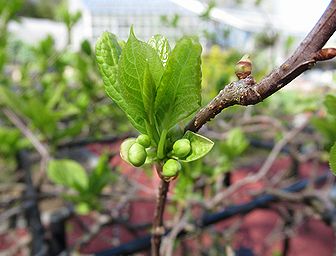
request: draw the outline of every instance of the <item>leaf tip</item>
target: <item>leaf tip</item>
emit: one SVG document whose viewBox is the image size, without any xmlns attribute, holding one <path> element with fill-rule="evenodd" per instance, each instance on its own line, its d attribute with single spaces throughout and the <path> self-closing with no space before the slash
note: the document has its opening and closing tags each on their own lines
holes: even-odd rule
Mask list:
<svg viewBox="0 0 336 256">
<path fill-rule="evenodd" d="M 134 31 L 134 25 L 132 24 L 130 28 L 130 35 L 128 36 L 132 37 L 131 36 L 136 38 Z"/>
</svg>

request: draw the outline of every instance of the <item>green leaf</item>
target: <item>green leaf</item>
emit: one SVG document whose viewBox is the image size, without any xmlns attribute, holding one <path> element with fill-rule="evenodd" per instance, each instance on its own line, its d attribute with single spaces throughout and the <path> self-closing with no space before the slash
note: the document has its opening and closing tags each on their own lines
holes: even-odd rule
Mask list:
<svg viewBox="0 0 336 256">
<path fill-rule="evenodd" d="M 89 204 L 85 202 L 82 202 L 75 205 L 75 210 L 78 214 L 83 215 L 85 215 L 89 213 L 91 209 Z"/>
<path fill-rule="evenodd" d="M 11 90 L 6 87 L 1 85 L 0 88 L 0 105 L 4 104 L 5 106 L 9 107 L 14 110 L 15 110 L 15 112 L 20 114 L 20 115 L 24 114 L 25 110 L 25 103 L 21 96 L 16 93 L 12 92 Z"/>
<path fill-rule="evenodd" d="M 1 127 L 0 125 L 0 142 L 1 140 L 0 147 L 0 155 L 5 157 L 8 155 L 15 155 L 15 152 L 21 147 L 20 143 L 20 141 L 22 145 L 22 136 L 19 130 L 15 129 L 12 127 Z"/>
<path fill-rule="evenodd" d="M 336 142 L 335 142 L 330 151 L 330 157 L 329 162 L 331 170 L 335 176 L 336 174 Z"/>
<path fill-rule="evenodd" d="M 156 87 L 160 82 L 163 72 L 163 67 L 161 61 L 153 48 L 144 42 L 141 41 L 136 38 L 132 29 L 131 30 L 129 38 L 124 47 L 120 58 L 119 67 L 119 71 L 118 73 L 123 96 L 127 106 L 127 113 L 132 123 L 141 133 L 146 134 L 146 121 L 152 124 L 151 116 L 151 112 L 147 112 L 153 109 Z M 144 81 L 146 84 L 144 87 Z"/>
<path fill-rule="evenodd" d="M 327 109 L 329 114 L 335 116 L 336 116 L 336 96 L 332 95 L 331 96 L 330 94 L 325 97 L 324 103 Z"/>
<path fill-rule="evenodd" d="M 237 156 L 244 152 L 244 151 L 248 146 L 249 144 L 244 134 L 241 129 L 237 128 L 235 128 L 230 131 L 226 140 L 222 145 L 220 150 L 232 159 Z"/>
<path fill-rule="evenodd" d="M 102 155 L 99 159 L 99 161 L 97 165 L 89 176 L 89 183 L 88 188 L 89 186 L 89 192 L 95 195 L 99 195 L 103 189 L 108 183 L 112 181 L 113 176 L 112 175 L 111 169 L 109 167 L 109 159 L 107 155 Z"/>
<path fill-rule="evenodd" d="M 329 146 L 332 146 L 328 143 L 335 141 L 336 139 L 335 126 L 336 128 L 336 119 L 331 116 L 327 116 L 323 118 L 320 118 L 316 117 L 312 118 L 311 122 L 314 127 L 315 128 L 325 137 L 325 141 L 327 142 Z"/>
<path fill-rule="evenodd" d="M 121 93 L 121 89 L 118 80 L 118 64 L 121 53 L 121 48 L 118 43 L 116 36 L 108 32 L 104 32 L 98 40 L 96 44 L 96 58 L 98 66 L 104 82 L 105 90 L 109 97 L 127 114 L 127 105 Z"/>
<path fill-rule="evenodd" d="M 156 94 L 156 86 L 150 71 L 148 62 L 144 71 L 142 90 L 143 92 L 143 102 L 145 110 L 148 116 L 149 122 L 152 126 L 155 124 L 153 119 L 154 115 L 154 105 Z"/>
<path fill-rule="evenodd" d="M 137 39 L 131 29 L 129 38 L 122 50 L 117 40 L 116 36 L 110 33 L 106 32 L 98 39 L 96 46 L 96 56 L 99 69 L 103 78 L 106 92 L 112 99 L 126 114 L 133 126 L 142 133 L 146 133 L 146 122 L 151 123 L 150 117 L 153 111 L 156 88 L 160 82 L 163 72 L 163 67 L 161 61 L 154 49 L 147 44 Z"/>
<path fill-rule="evenodd" d="M 168 40 L 164 36 L 160 35 L 154 35 L 156 36 L 153 36 L 148 40 L 148 44 L 156 51 L 162 62 L 163 66 L 165 66 L 169 56 L 171 49 Z"/>
<path fill-rule="evenodd" d="M 183 137 L 189 140 L 191 144 L 191 153 L 187 156 L 185 160 L 180 160 L 183 162 L 189 162 L 194 161 L 201 158 L 207 154 L 212 148 L 214 144 L 211 140 L 205 137 L 190 131 L 187 131 Z"/>
<path fill-rule="evenodd" d="M 202 49 L 200 44 L 190 37 L 185 37 L 178 42 L 169 57 L 162 79 L 155 101 L 156 117 L 161 130 L 165 129 L 169 130 L 173 126 L 190 115 L 200 107 L 201 101 L 201 53 Z"/>
<path fill-rule="evenodd" d="M 48 165 L 47 174 L 49 179 L 55 183 L 60 184 L 69 188 L 71 188 L 80 192 L 86 189 L 88 185 L 88 177 L 83 167 L 75 161 L 67 159 L 60 160 L 51 160 Z"/>
</svg>

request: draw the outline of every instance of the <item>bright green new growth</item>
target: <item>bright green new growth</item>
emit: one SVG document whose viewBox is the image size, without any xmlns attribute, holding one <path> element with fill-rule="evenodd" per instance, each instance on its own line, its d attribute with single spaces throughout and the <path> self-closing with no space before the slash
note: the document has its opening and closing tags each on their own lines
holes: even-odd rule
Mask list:
<svg viewBox="0 0 336 256">
<path fill-rule="evenodd" d="M 166 38 L 160 35 L 153 36 L 147 43 L 137 39 L 132 28 L 127 43 L 120 47 L 116 36 L 105 31 L 98 40 L 96 46 L 97 63 L 105 85 L 105 89 L 110 98 L 123 110 L 132 124 L 141 134 L 137 139 L 127 139 L 121 146 L 121 158 L 135 166 L 140 166 L 145 163 L 160 162 L 174 163 L 181 167 L 180 163 L 169 158 L 168 152 L 174 151 L 172 155 L 185 162 L 193 161 L 202 157 L 211 150 L 213 142 L 194 133 L 187 132 L 181 141 L 173 148 L 172 143 L 180 140 L 183 134 L 177 136 L 173 131 L 178 124 L 193 113 L 198 110 L 201 104 L 201 45 L 194 37 L 184 37 L 178 41 L 172 52 Z M 150 156 L 145 152 L 151 152 Z"/>
<path fill-rule="evenodd" d="M 191 149 L 191 145 L 189 140 L 187 139 L 180 139 L 175 142 L 173 146 L 173 155 L 179 158 L 183 158 L 187 156 L 190 153 Z"/>
<path fill-rule="evenodd" d="M 200 107 L 201 99 L 200 91 L 201 87 L 201 46 L 193 37 L 185 37 L 178 41 L 174 49 L 170 53 L 170 47 L 166 38 L 162 36 L 157 35 L 150 39 L 148 44 L 137 39 L 134 34 L 133 29 L 131 29 L 130 36 L 122 50 L 117 40 L 116 36 L 108 32 L 104 32 L 97 42 L 96 47 L 96 55 L 98 66 L 104 82 L 106 92 L 111 98 L 126 114 L 133 125 L 140 133 L 149 135 L 154 141 L 157 144 L 163 129 L 169 130 L 173 126 L 187 117 L 194 112 Z"/>
<path fill-rule="evenodd" d="M 163 166 L 163 170 L 162 173 L 164 177 L 172 177 L 176 176 L 181 169 L 182 169 L 181 165 L 178 161 L 173 159 L 169 159 Z"/>
<path fill-rule="evenodd" d="M 120 155 L 122 159 L 131 164 L 131 162 L 129 160 L 128 155 L 130 148 L 136 141 L 136 139 L 134 138 L 129 138 L 125 140 L 124 140 L 121 145 L 120 148 Z"/>
<path fill-rule="evenodd" d="M 71 189 L 73 193 L 63 195 L 65 198 L 75 203 L 75 209 L 80 214 L 84 214 L 93 209 L 98 209 L 101 207 L 98 199 L 106 185 L 115 180 L 115 176 L 112 173 L 109 167 L 109 157 L 103 154 L 100 158 L 98 163 L 94 169 L 88 172 L 78 163 L 72 160 L 66 159 L 54 159 L 49 161 L 47 170 L 48 178 L 53 182 Z"/>
<path fill-rule="evenodd" d="M 150 147 L 151 143 L 150 137 L 148 135 L 142 134 L 137 137 L 136 142 L 137 142 L 142 145 L 142 146 L 146 148 Z"/>
<path fill-rule="evenodd" d="M 136 167 L 140 167 L 141 166 L 145 163 L 147 155 L 145 148 L 141 145 L 139 143 L 135 142 L 129 149 L 128 154 L 128 158 L 130 163 Z"/>
</svg>

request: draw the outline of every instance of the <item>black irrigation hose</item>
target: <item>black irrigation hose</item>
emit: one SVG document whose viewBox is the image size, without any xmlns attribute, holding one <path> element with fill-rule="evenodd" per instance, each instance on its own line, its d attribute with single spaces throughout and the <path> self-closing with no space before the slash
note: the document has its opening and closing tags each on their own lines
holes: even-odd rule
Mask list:
<svg viewBox="0 0 336 256">
<path fill-rule="evenodd" d="M 232 217 L 236 215 L 243 215 L 248 213 L 255 209 L 260 208 L 266 207 L 269 203 L 275 202 L 279 199 L 276 196 L 268 194 L 263 195 L 259 196 L 247 203 L 239 204 L 227 207 L 223 211 L 211 214 L 205 215 L 201 220 L 197 226 L 199 228 L 204 228 L 210 225 L 218 222 Z M 94 255 L 99 256 L 127 255 L 135 253 L 149 249 L 151 245 L 150 241 L 152 235 L 148 234 L 142 237 L 138 238 L 114 248 L 101 251 Z M 283 189 L 284 192 L 298 192 L 304 189 L 311 181 L 308 179 L 303 179 Z M 330 174 L 325 174 L 320 176 L 315 180 L 315 184 L 318 185 L 326 181 L 329 175 Z M 181 231 L 178 236 L 180 237 L 188 233 L 185 231 Z"/>
</svg>

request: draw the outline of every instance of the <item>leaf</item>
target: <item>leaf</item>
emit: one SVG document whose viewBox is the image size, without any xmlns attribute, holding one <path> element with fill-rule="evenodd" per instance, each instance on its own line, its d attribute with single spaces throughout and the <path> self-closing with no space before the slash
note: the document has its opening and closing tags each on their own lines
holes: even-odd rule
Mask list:
<svg viewBox="0 0 336 256">
<path fill-rule="evenodd" d="M 162 79 L 155 101 L 156 117 L 161 129 L 169 129 L 176 124 L 187 117 L 199 108 L 201 103 L 201 45 L 192 38 L 190 37 L 185 37 L 178 42 L 169 57 Z"/>
<path fill-rule="evenodd" d="M 108 183 L 112 181 L 113 176 L 112 175 L 111 169 L 109 167 L 109 159 L 107 155 L 102 155 L 99 159 L 99 161 L 97 165 L 92 172 L 89 177 L 89 183 L 88 188 L 89 186 L 89 192 L 95 195 L 99 195 L 103 189 Z"/>
<path fill-rule="evenodd" d="M 222 152 L 229 156 L 232 159 L 237 156 L 241 154 L 247 148 L 249 144 L 244 134 L 241 129 L 237 128 L 235 128 L 230 131 L 226 140 L 223 144 L 221 148 Z"/>
<path fill-rule="evenodd" d="M 118 66 L 120 57 L 122 50 L 117 40 L 116 36 L 108 32 L 104 32 L 98 40 L 96 44 L 96 57 L 99 69 L 102 76 L 104 82 L 105 90 L 108 95 L 125 113 L 128 118 L 134 127 L 138 130 L 143 133 L 146 131 L 145 125 L 143 121 L 144 113 L 142 105 L 138 110 L 139 105 L 130 103 L 130 100 L 127 100 L 128 94 L 123 91 L 122 85 L 119 81 L 118 74 L 119 68 Z"/>
<path fill-rule="evenodd" d="M 79 215 L 85 215 L 89 213 L 91 209 L 89 204 L 85 202 L 82 202 L 77 204 L 76 203 L 75 210 Z"/>
<path fill-rule="evenodd" d="M 330 95 L 330 94 L 326 96 L 324 100 L 324 103 L 327 109 L 329 114 L 335 116 L 336 116 L 336 96 L 332 95 Z"/>
<path fill-rule="evenodd" d="M 189 162 L 194 161 L 201 158 L 207 154 L 212 148 L 214 144 L 211 140 L 205 137 L 190 131 L 187 131 L 183 137 L 189 140 L 191 144 L 191 153 L 187 156 L 185 160 L 180 160 L 183 162 Z"/>
<path fill-rule="evenodd" d="M 141 133 L 146 133 L 146 121 L 151 122 L 150 113 L 146 112 L 146 110 L 152 109 L 154 104 L 154 98 L 156 89 L 156 85 L 160 82 L 163 72 L 163 67 L 161 61 L 153 48 L 136 38 L 132 29 L 131 30 L 130 35 L 123 49 L 120 59 L 118 72 L 121 90 L 123 96 L 127 106 L 126 112 L 132 123 Z M 144 81 L 148 83 L 144 87 Z"/>
<path fill-rule="evenodd" d="M 1 85 L 0 88 L 0 105 L 4 104 L 14 110 L 15 110 L 15 112 L 21 115 L 24 114 L 25 110 L 25 103 L 21 96 L 16 93 L 12 92 L 11 90 L 6 87 Z"/>
<path fill-rule="evenodd" d="M 71 188 L 80 192 L 86 189 L 88 185 L 88 177 L 83 167 L 75 161 L 67 159 L 60 160 L 51 160 L 48 165 L 47 174 L 49 179 L 55 183 Z"/>
<path fill-rule="evenodd" d="M 328 143 L 336 140 L 336 135 L 334 126 L 335 128 L 336 126 L 336 119 L 330 116 L 328 116 L 324 118 L 318 118 L 316 117 L 312 118 L 311 122 L 315 129 L 316 128 L 325 138 L 325 139 Z"/>
<path fill-rule="evenodd" d="M 121 53 L 121 48 L 118 43 L 116 36 L 108 32 L 104 32 L 101 37 L 97 40 L 96 47 L 96 58 L 98 66 L 104 82 L 105 90 L 109 97 L 126 113 L 127 109 L 127 105 L 122 96 L 120 86 L 118 80 L 118 64 Z"/>
<path fill-rule="evenodd" d="M 165 66 L 169 56 L 171 49 L 168 40 L 164 36 L 160 35 L 154 35 L 156 36 L 152 36 L 148 41 L 148 43 L 157 53 L 162 62 L 163 66 Z"/>
<path fill-rule="evenodd" d="M 335 142 L 330 151 L 330 156 L 329 163 L 331 170 L 335 176 L 336 174 L 336 142 Z"/>
<path fill-rule="evenodd" d="M 96 46 L 96 55 L 98 66 L 103 78 L 106 92 L 112 99 L 126 114 L 133 126 L 142 133 L 146 133 L 146 120 L 149 121 L 149 114 L 145 111 L 153 109 L 156 87 L 160 82 L 163 72 L 163 67 L 161 61 L 153 48 L 147 44 L 138 40 L 131 29 L 130 35 L 127 42 L 123 47 L 123 51 L 118 43 L 116 36 L 110 33 L 106 32 L 98 39 Z M 145 72 L 148 67 L 149 71 L 146 75 L 145 79 Z M 145 87 L 143 82 L 149 82 Z"/>
<path fill-rule="evenodd" d="M 20 148 L 20 140 L 22 143 L 22 136 L 19 130 L 15 129 L 12 127 L 1 127 L 0 125 L 0 142 L 1 140 L 0 147 L 0 155 L 4 156 L 5 157 L 10 155 L 14 156 L 16 151 Z"/>
<path fill-rule="evenodd" d="M 144 71 L 143 83 L 142 88 L 143 86 L 143 102 L 145 110 L 148 116 L 149 122 L 150 124 L 154 125 L 154 120 L 152 119 L 154 115 L 154 106 L 156 94 L 156 86 L 150 71 L 148 62 Z"/>
</svg>

